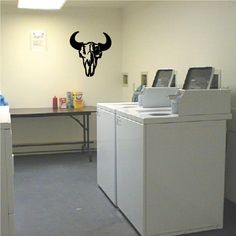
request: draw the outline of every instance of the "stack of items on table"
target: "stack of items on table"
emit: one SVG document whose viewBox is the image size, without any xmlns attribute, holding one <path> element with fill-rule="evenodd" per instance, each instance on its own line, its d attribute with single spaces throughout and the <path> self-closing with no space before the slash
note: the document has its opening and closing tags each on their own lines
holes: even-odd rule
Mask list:
<svg viewBox="0 0 236 236">
<path fill-rule="evenodd" d="M 76 109 L 83 108 L 84 104 L 83 97 L 82 99 L 83 93 L 81 92 L 67 92 L 66 95 L 68 97 L 60 97 L 59 100 L 59 107 L 60 109 L 64 109 L 68 108 L 69 109 L 74 108 Z M 57 109 L 58 107 L 58 101 L 56 96 L 54 96 L 53 99 L 53 109 Z"/>
</svg>

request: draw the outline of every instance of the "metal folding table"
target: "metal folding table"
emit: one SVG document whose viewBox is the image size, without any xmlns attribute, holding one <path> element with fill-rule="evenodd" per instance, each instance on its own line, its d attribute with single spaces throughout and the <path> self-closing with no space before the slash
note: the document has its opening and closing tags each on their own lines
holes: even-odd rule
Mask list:
<svg viewBox="0 0 236 236">
<path fill-rule="evenodd" d="M 41 108 L 20 108 L 10 109 L 11 117 L 12 119 L 17 118 L 24 118 L 45 117 L 67 116 L 68 116 L 72 118 L 77 123 L 82 127 L 83 131 L 83 142 L 61 142 L 39 143 L 31 143 L 13 144 L 13 147 L 41 146 L 56 145 L 64 145 L 71 144 L 82 143 L 82 149 L 83 151 L 87 151 L 89 155 L 89 160 L 92 161 L 92 157 L 90 149 L 90 144 L 93 143 L 90 139 L 90 128 L 89 121 L 91 114 L 96 112 L 96 107 L 94 106 L 86 106 L 80 109 L 63 109 Z M 77 116 L 82 116 L 82 120 L 83 121 L 79 120 Z"/>
</svg>

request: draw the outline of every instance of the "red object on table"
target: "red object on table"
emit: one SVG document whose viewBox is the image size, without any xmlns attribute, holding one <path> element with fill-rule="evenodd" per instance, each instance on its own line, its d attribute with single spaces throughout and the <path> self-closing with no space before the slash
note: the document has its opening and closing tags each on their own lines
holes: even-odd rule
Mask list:
<svg viewBox="0 0 236 236">
<path fill-rule="evenodd" d="M 58 107 L 58 100 L 56 96 L 54 96 L 53 99 L 53 109 L 57 109 Z"/>
</svg>

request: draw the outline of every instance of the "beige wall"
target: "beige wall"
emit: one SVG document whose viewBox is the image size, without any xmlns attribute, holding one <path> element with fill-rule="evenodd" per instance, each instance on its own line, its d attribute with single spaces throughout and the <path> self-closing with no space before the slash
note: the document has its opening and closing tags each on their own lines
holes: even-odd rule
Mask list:
<svg viewBox="0 0 236 236">
<path fill-rule="evenodd" d="M 1 90 L 2 73 L 2 41 L 1 37 L 2 33 L 1 32 L 1 28 L 0 30 L 0 92 Z M 1 13 L 0 15 L 0 26 L 1 24 Z M 0 5 L 0 13 L 1 11 L 1 3 Z"/>
<path fill-rule="evenodd" d="M 123 40 L 124 44 L 123 51 L 123 56 L 122 71 L 129 73 L 130 82 L 129 87 L 123 87 L 123 96 L 128 100 L 131 96 L 134 82 L 136 88 L 140 83 L 140 72 L 148 72 L 150 86 L 158 68 L 173 68 L 177 70 L 177 82 L 179 87 L 182 87 L 186 74 L 188 68 L 192 66 L 201 66 L 210 65 L 222 70 L 222 86 L 229 86 L 233 92 L 233 105 L 236 106 L 236 86 L 235 79 L 236 69 L 235 64 L 236 46 L 235 42 L 236 34 L 236 2 L 151 2 L 147 3 L 137 3 L 133 6 L 125 9 L 123 17 Z"/>
<path fill-rule="evenodd" d="M 84 100 L 87 105 L 95 105 L 96 102 L 109 100 L 114 101 L 120 99 L 121 95 L 120 77 L 121 55 L 121 12 L 119 9 L 93 8 L 79 8 L 69 7 L 59 11 L 40 12 L 34 11 L 26 11 L 2 6 L 2 30 L 3 56 L 4 59 L 2 64 L 3 74 L 2 85 L 4 93 L 7 97 L 11 107 L 46 107 L 51 106 L 52 98 L 55 95 L 59 97 L 65 96 L 66 91 L 77 90 L 84 92 Z M 77 40 L 86 41 L 105 42 L 105 38 L 102 32 L 106 32 L 111 36 L 113 44 L 109 50 L 104 52 L 102 57 L 99 61 L 94 77 L 86 77 L 84 71 L 81 59 L 78 56 L 78 52 L 71 47 L 69 43 L 70 35 L 77 30 L 81 31 Z M 31 31 L 39 29 L 47 32 L 47 50 L 42 52 L 35 52 L 30 49 L 30 35 Z"/>
<path fill-rule="evenodd" d="M 120 101 L 122 90 L 120 81 L 122 44 L 121 41 L 121 9 L 112 7 L 109 8 L 105 7 L 66 7 L 60 11 L 26 11 L 17 9 L 12 5 L 2 5 L 2 20 L 1 24 L 3 48 L 2 53 L 3 57 L 2 66 L 2 90 L 7 100 L 12 108 L 27 107 L 50 107 L 52 104 L 52 96 L 64 97 L 67 91 L 82 91 L 84 95 L 84 100 L 86 105 L 96 105 L 97 102 L 112 101 Z M 61 118 L 57 119 L 53 118 L 48 119 L 44 118 L 35 120 L 29 119 L 13 120 L 13 132 L 14 143 L 35 142 L 61 141 L 65 140 L 70 141 L 81 139 L 81 130 L 75 122 L 71 119 Z M 92 41 L 97 42 L 105 42 L 104 32 L 108 33 L 112 39 L 112 46 L 109 50 L 104 52 L 102 57 L 99 61 L 94 77 L 86 77 L 84 71 L 81 59 L 78 56 L 78 52 L 71 47 L 69 43 L 70 35 L 77 30 L 81 31 L 77 39 L 86 42 Z M 42 52 L 36 52 L 31 50 L 30 43 L 30 33 L 34 30 L 45 30 L 47 34 L 47 50 Z M 94 115 L 91 124 L 93 132 L 91 133 L 93 141 L 96 140 L 96 121 Z"/>
</svg>

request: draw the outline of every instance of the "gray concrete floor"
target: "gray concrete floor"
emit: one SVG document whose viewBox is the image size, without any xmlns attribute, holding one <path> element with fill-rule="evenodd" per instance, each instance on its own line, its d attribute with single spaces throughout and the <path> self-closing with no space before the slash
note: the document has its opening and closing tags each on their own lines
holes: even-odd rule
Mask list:
<svg viewBox="0 0 236 236">
<path fill-rule="evenodd" d="M 88 162 L 88 157 L 84 154 L 63 154 L 57 155 L 25 156 L 15 157 L 15 181 L 16 215 L 16 226 L 17 236 L 138 236 L 136 232 L 116 208 L 109 202 L 105 196 L 97 186 L 96 181 L 96 154 L 94 154 L 93 162 Z M 236 236 L 236 205 L 229 201 L 225 201 L 225 206 L 224 229 L 192 234 L 188 236 Z"/>
</svg>

